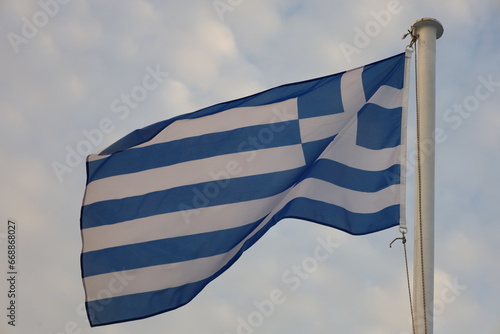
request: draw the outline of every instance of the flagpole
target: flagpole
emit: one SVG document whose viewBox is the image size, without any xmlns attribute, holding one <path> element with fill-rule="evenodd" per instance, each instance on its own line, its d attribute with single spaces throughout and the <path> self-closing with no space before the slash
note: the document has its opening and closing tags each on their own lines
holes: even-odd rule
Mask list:
<svg viewBox="0 0 500 334">
<path fill-rule="evenodd" d="M 414 325 L 417 334 L 433 334 L 434 278 L 434 187 L 435 143 L 434 139 L 435 133 L 436 49 L 436 40 L 442 36 L 444 29 L 440 22 L 432 18 L 424 18 L 415 22 L 412 27 L 413 34 L 418 37 L 417 52 L 417 67 L 416 71 L 417 83 L 417 148 L 418 162 L 416 178 L 415 236 L 414 252 Z"/>
</svg>

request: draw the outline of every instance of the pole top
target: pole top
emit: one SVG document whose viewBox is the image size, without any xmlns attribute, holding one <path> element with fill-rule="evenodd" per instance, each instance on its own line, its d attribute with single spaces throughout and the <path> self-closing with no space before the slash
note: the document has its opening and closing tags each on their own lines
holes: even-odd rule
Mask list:
<svg viewBox="0 0 500 334">
<path fill-rule="evenodd" d="M 412 28 L 416 30 L 422 27 L 427 26 L 431 26 L 436 28 L 436 39 L 438 39 L 443 35 L 444 31 L 444 29 L 442 25 L 437 19 L 431 18 L 424 18 L 417 20 L 412 26 Z"/>
</svg>

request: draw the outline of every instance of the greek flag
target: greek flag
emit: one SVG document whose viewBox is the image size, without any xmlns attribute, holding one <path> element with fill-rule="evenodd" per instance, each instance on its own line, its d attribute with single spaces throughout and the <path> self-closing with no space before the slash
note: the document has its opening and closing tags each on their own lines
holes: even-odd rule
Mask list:
<svg viewBox="0 0 500 334">
<path fill-rule="evenodd" d="M 402 167 L 404 152 L 405 115 L 403 111 L 405 53 L 342 73 L 277 87 L 251 96 L 219 104 L 157 123 L 131 133 L 101 152 L 87 157 L 87 182 L 81 213 L 83 248 L 81 259 L 87 313 L 92 327 L 143 318 L 178 308 L 193 299 L 207 284 L 225 271 L 270 228 L 283 218 L 297 218 L 333 227 L 358 236 L 398 225 L 404 202 Z"/>
</svg>

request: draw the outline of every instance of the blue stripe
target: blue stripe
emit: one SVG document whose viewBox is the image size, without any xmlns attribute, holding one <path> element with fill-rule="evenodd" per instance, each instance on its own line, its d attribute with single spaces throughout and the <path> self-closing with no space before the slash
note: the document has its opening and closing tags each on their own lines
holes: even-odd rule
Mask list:
<svg viewBox="0 0 500 334">
<path fill-rule="evenodd" d="M 365 95 L 367 101 L 373 96 L 380 86 L 385 85 L 399 89 L 403 89 L 404 77 L 404 73 L 405 53 L 400 54 L 381 61 L 364 66 L 364 69 L 362 74 L 362 78 Z"/>
<path fill-rule="evenodd" d="M 303 172 L 306 167 L 302 167 L 291 170 L 231 179 L 222 187 L 219 181 L 215 181 L 179 187 L 126 198 L 99 202 L 84 206 L 82 210 L 82 228 L 87 228 L 112 224 L 135 219 L 166 213 L 246 201 L 270 197 L 282 192 L 293 185 Z"/>
<path fill-rule="evenodd" d="M 105 159 L 88 162 L 88 169 L 89 175 L 87 183 L 100 179 L 116 175 L 138 172 L 154 168 L 162 167 L 193 160 L 257 149 L 261 149 L 300 144 L 300 135 L 299 124 L 297 120 L 271 124 L 284 129 L 277 134 L 272 129 L 270 124 L 251 126 L 223 132 L 207 134 L 144 147 L 131 149 L 117 153 Z"/>
<path fill-rule="evenodd" d="M 398 164 L 381 171 L 368 171 L 354 168 L 335 161 L 324 159 L 320 159 L 314 163 L 314 165 L 309 172 L 305 174 L 304 178 L 314 178 L 323 180 L 347 189 L 363 192 L 376 192 L 392 185 L 400 183 L 400 165 Z"/>
<path fill-rule="evenodd" d="M 333 136 L 328 138 L 327 138 L 311 142 L 309 142 L 302 144 L 305 160 L 307 165 L 309 165 L 319 158 L 319 157 L 332 141 L 335 139 L 336 135 Z"/>
<path fill-rule="evenodd" d="M 290 202 L 281 210 L 280 215 L 284 218 L 294 218 L 307 220 L 331 227 L 336 228 L 353 235 L 361 235 L 375 232 L 395 226 L 399 225 L 400 209 L 400 205 L 393 205 L 375 213 L 365 214 L 355 213 L 335 205 L 319 201 L 306 198 L 296 198 Z"/>
<path fill-rule="evenodd" d="M 330 77 L 321 79 L 316 81 L 307 94 L 305 94 L 298 99 L 298 105 L 299 117 L 300 119 L 335 114 L 344 112 L 341 94 L 341 75 L 340 75 Z"/>
<path fill-rule="evenodd" d="M 363 147 L 375 150 L 378 150 L 386 148 L 392 148 L 400 145 L 401 141 L 401 126 L 402 108 L 390 109 L 386 109 L 377 105 L 369 103 L 370 104 L 365 105 L 358 114 L 358 123 L 356 144 Z"/>
<path fill-rule="evenodd" d="M 239 243 L 258 226 L 263 219 L 243 226 L 223 230 L 158 240 L 116 247 L 100 250 L 88 252 L 82 254 L 83 272 L 83 277 L 134 269 L 145 267 L 186 261 L 225 253 L 229 251 Z"/>
<path fill-rule="evenodd" d="M 204 280 L 184 285 L 184 286 L 149 292 L 116 297 L 112 298 L 86 302 L 86 307 L 89 320 L 92 327 L 106 325 L 145 318 L 168 311 L 173 310 L 186 304 L 194 298 L 206 285 L 221 274 L 217 274 Z"/>
</svg>

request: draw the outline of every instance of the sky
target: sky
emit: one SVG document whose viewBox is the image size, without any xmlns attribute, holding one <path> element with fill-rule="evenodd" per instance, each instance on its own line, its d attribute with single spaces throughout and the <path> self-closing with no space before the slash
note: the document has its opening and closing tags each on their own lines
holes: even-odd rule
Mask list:
<svg viewBox="0 0 500 334">
<path fill-rule="evenodd" d="M 79 264 L 81 245 L 79 216 L 85 184 L 85 155 L 100 151 L 133 130 L 181 114 L 285 84 L 340 72 L 401 53 L 409 41 L 400 39 L 417 19 L 434 16 L 446 29 L 437 46 L 437 82 L 436 127 L 439 134 L 436 149 L 435 276 L 434 333 L 500 333 L 500 284 L 499 247 L 500 126 L 500 2 L 496 0 L 391 0 L 333 1 L 265 0 L 106 1 L 56 0 L 25 1 L 1 0 L 0 5 L 0 121 L 0 333 L 35 333 L 40 334 L 83 333 L 121 334 L 142 333 L 294 333 L 411 334 L 410 312 L 402 243 L 388 244 L 400 235 L 396 227 L 366 236 L 355 236 L 309 222 L 287 219 L 276 225 L 221 276 L 207 286 L 192 302 L 174 311 L 141 320 L 91 329 L 83 310 L 84 294 Z M 287 280 L 293 267 L 311 263 L 317 247 L 327 239 L 336 245 L 332 254 L 312 267 L 308 275 Z M 412 275 L 413 253 L 414 172 L 407 176 L 408 256 Z M 11 226 L 16 226 L 15 298 L 9 297 L 8 245 Z M 409 162 L 415 154 L 415 84 L 412 70 L 408 131 Z M 15 300 L 15 326 L 10 325 L 7 308 Z M 274 300 L 273 307 L 261 311 L 268 300 Z M 144 81 L 149 74 L 155 81 Z"/>
</svg>

